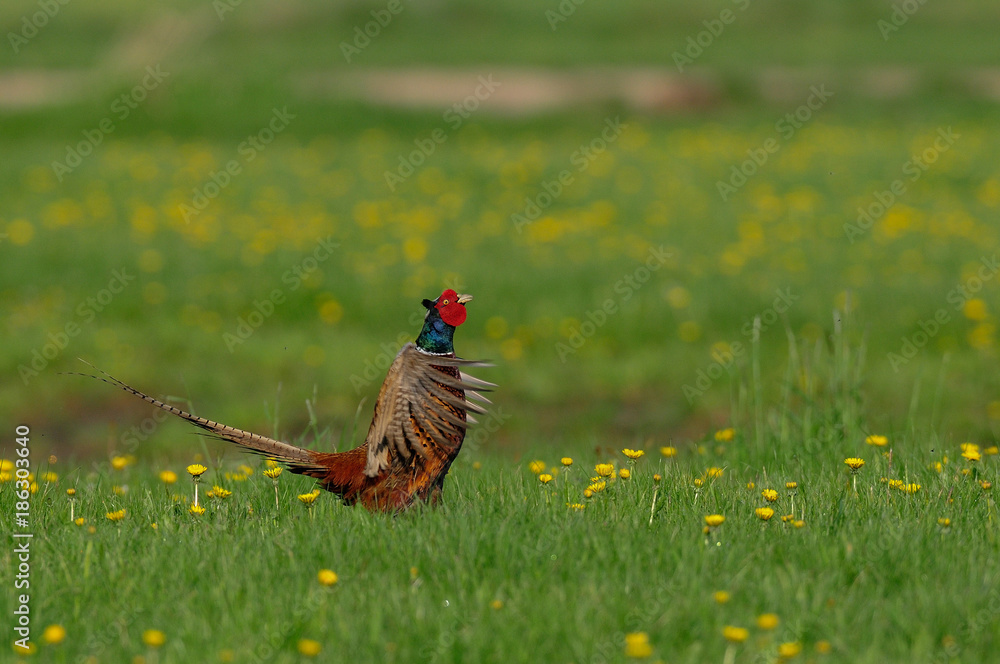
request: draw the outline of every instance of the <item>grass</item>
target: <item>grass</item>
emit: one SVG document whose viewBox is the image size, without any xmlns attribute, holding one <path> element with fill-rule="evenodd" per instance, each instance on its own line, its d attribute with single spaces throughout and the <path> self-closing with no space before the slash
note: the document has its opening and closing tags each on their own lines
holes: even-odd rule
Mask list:
<svg viewBox="0 0 1000 664">
<path fill-rule="evenodd" d="M 997 646 L 996 501 L 982 482 L 996 480 L 995 446 L 978 463 L 963 460 L 958 444 L 937 443 L 924 418 L 914 417 L 882 447 L 865 445 L 866 415 L 858 409 L 861 347 L 850 341 L 850 329 L 843 331 L 834 353 L 805 368 L 794 359 L 809 346 L 798 339 L 787 366 L 792 379 L 782 401 L 763 404 L 760 430 L 738 424 L 734 433 L 706 431 L 697 444 L 666 457 L 653 445 L 634 463 L 611 447 L 573 454 L 569 469 L 559 463 L 560 450 L 534 442 L 540 464 L 511 464 L 507 457 L 462 455 L 450 474 L 441 509 L 416 509 L 394 518 L 344 506 L 323 493 L 310 513 L 294 496 L 309 491 L 311 481 L 285 473 L 278 479 L 279 497 L 255 460 L 252 475 L 234 467 L 241 459 L 213 460 L 202 484 L 203 516 L 190 515 L 191 480 L 176 463 L 151 461 L 143 453 L 132 466 L 39 464 L 39 491 L 31 499 L 33 627 L 61 624 L 69 635 L 60 645 L 38 644 L 45 661 L 76 661 L 84 654 L 115 661 L 145 654 L 147 661 L 299 661 L 298 641 L 316 639 L 328 657 L 358 661 L 479 661 L 497 659 L 560 661 L 625 661 L 625 634 L 645 632 L 657 659 L 684 662 L 723 661 L 731 647 L 738 661 L 760 657 L 773 662 L 781 644 L 799 644 L 803 660 L 832 662 L 988 660 Z M 630 478 L 607 478 L 605 489 L 583 497 L 597 461 L 632 470 Z M 747 382 L 732 406 L 736 423 L 756 417 L 751 395 L 764 392 Z M 746 643 L 729 646 L 721 635 L 725 625 L 750 628 Z M 145 629 L 162 630 L 167 642 L 154 652 L 140 638 Z M 75 487 L 81 526 L 70 523 L 67 487 Z M 0 509 L 13 512 L 13 484 L 0 484 Z M 227 486 L 233 494 L 223 500 L 204 498 L 212 484 Z M 771 612 L 780 620 L 772 631 L 756 627 L 756 617 Z M 322 568 L 337 572 L 337 585 L 324 588 L 316 578 Z M 175 485 L 164 485 L 156 475 L 169 466 L 181 476 Z M 843 460 L 850 455 L 866 459 L 854 479 Z M 708 514 L 725 515 L 724 524 L 703 533 Z M 912 493 L 891 486 L 880 477 L 921 487 Z M 776 512 L 766 523 L 755 512 L 767 504 Z M 112 523 L 104 514 L 125 508 L 125 519 Z M 535 475 L 542 469 L 556 477 L 544 486 Z M 762 490 L 776 489 L 777 502 L 765 502 Z M 42 480 L 46 469 L 63 475 L 55 482 Z M 3 610 L 11 616 L 13 594 L 5 594 Z"/>
</svg>

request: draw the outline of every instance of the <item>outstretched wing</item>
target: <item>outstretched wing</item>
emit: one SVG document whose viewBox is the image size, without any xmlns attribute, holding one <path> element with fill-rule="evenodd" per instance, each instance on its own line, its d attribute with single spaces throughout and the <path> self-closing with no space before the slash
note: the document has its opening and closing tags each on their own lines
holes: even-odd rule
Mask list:
<svg viewBox="0 0 1000 664">
<path fill-rule="evenodd" d="M 449 449 L 462 440 L 467 424 L 467 412 L 486 413 L 484 408 L 468 400 L 468 396 L 489 403 L 477 390 L 489 390 L 496 385 L 460 373 L 465 367 L 492 366 L 483 362 L 431 355 L 419 351 L 412 342 L 401 349 L 390 368 L 380 391 L 372 423 L 366 441 L 368 452 L 364 474 L 372 478 L 390 467 L 393 456 L 397 455 L 405 460 L 413 456 L 428 457 L 428 445 L 432 444 Z M 448 373 L 436 367 L 456 369 Z"/>
</svg>

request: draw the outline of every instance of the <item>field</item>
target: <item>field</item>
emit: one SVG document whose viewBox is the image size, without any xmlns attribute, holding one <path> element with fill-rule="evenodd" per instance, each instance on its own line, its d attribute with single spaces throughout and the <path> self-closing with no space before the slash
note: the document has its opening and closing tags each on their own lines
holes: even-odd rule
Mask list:
<svg viewBox="0 0 1000 664">
<path fill-rule="evenodd" d="M 561 3 L 543 6 L 521 0 L 418 5 L 366 2 L 338 5 L 223 0 L 148 8 L 126 3 L 51 6 L 18 1 L 0 8 L 0 248 L 4 381 L 0 386 L 0 507 L 13 532 L 30 532 L 31 655 L 12 650 L 26 661 L 448 661 L 879 662 L 996 661 L 1000 604 L 995 482 L 1000 404 L 997 358 L 1000 180 L 991 2 L 970 0 L 945 5 L 866 2 Z M 77 358 L 203 416 L 317 449 L 343 449 L 359 442 L 390 358 L 420 330 L 421 301 L 449 286 L 476 296 L 455 339 L 459 355 L 496 362 L 475 374 L 498 384 L 489 413 L 471 433 L 446 483 L 443 506 L 388 518 L 345 507 L 327 493 L 306 508 L 311 481 L 285 473 L 272 483 L 262 462 L 162 418 L 124 393 L 73 373 L 92 371 Z M 29 453 L 33 486 L 28 529 L 18 526 L 13 461 Z M 8 618 L 21 606 L 14 538 L 0 560 L 7 584 L 0 606 Z M 198 486 L 205 514 L 192 513 L 191 463 L 209 467 Z M 354 31 L 381 20 L 366 43 Z"/>
</svg>

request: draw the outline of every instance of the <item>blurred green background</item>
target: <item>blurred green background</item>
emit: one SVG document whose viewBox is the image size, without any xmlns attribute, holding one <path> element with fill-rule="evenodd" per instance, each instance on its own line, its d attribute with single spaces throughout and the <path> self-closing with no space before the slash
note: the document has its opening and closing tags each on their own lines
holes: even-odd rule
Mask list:
<svg viewBox="0 0 1000 664">
<path fill-rule="evenodd" d="M 460 355 L 498 361 L 478 375 L 501 384 L 493 417 L 503 423 L 461 461 L 483 454 L 697 439 L 715 427 L 740 423 L 739 396 L 747 384 L 751 321 L 762 315 L 761 361 L 769 398 L 781 390 L 791 332 L 802 355 L 825 355 L 837 319 L 848 313 L 850 332 L 866 353 L 864 399 L 869 421 L 885 433 L 902 426 L 908 412 L 958 438 L 994 438 L 1000 418 L 996 357 L 997 278 L 988 268 L 998 246 L 1000 136 L 994 130 L 1000 87 L 994 3 L 982 0 L 934 4 L 859 1 L 773 2 L 532 2 L 243 2 L 4 3 L 0 10 L 0 255 L 4 374 L 0 403 L 9 424 L 32 424 L 37 450 L 78 457 L 136 452 L 128 429 L 148 423 L 144 453 L 187 458 L 195 446 L 180 423 L 152 424 L 146 408 L 107 386 L 58 372 L 80 371 L 79 356 L 147 392 L 188 400 L 198 414 L 248 429 L 295 439 L 309 427 L 308 399 L 315 399 L 318 429 L 349 427 L 361 398 L 364 430 L 391 346 L 419 331 L 420 301 L 451 285 L 476 296 L 456 344 Z M 905 189 L 867 231 L 852 238 L 844 229 L 899 179 Z M 568 169 L 573 178 L 534 221 L 518 229 L 515 216 Z M 763 149 L 768 156 L 735 192 L 720 196 L 719 184 Z M 621 286 L 660 247 L 671 256 L 639 287 Z M 272 311 L 242 344 L 230 339 L 255 310 Z M 407 159 L 423 162 L 391 188 L 385 178 Z M 922 340 L 920 324 L 944 310 L 947 320 Z M 584 324 L 609 299 L 614 311 L 598 327 Z M 310 258 L 324 237 L 339 246 L 313 265 Z M 601 131 L 617 119 L 625 128 L 602 148 Z M 907 339 L 922 347 L 904 363 L 887 355 L 903 351 Z M 578 331 L 588 334 L 580 349 L 559 353 Z M 476 100 L 480 76 L 500 86 Z M 216 194 L 196 215 L 187 210 L 208 191 Z M 266 133 L 276 110 L 286 119 L 276 135 Z M 949 130 L 956 138 L 943 150 L 934 141 Z M 737 356 L 727 372 L 716 366 L 729 352 Z M 433 153 L 407 157 L 433 139 Z M 934 161 L 913 171 L 913 157 Z M 692 59 L 678 71 L 677 52 Z M 778 291 L 792 304 L 774 307 Z M 354 41 L 367 26 L 373 38 Z"/>
</svg>

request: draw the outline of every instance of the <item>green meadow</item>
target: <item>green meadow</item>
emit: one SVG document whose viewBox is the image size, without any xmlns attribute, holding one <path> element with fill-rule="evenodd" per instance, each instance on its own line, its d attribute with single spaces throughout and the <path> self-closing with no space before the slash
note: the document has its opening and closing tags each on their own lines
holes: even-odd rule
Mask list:
<svg viewBox="0 0 1000 664">
<path fill-rule="evenodd" d="M 60 662 L 325 661 L 973 662 L 995 660 L 1000 613 L 995 477 L 1000 406 L 997 360 L 1000 182 L 992 3 L 849 2 L 526 2 L 204 2 L 67 4 L 17 1 L 0 7 L 0 313 L 2 344 L 0 506 L 12 537 L 0 559 L 10 643 L 26 592 L 33 654 L 2 646 L 3 660 Z M 442 506 L 387 518 L 340 505 L 329 493 L 303 504 L 313 484 L 287 472 L 271 480 L 262 462 L 156 413 L 122 391 L 73 373 L 103 371 L 202 416 L 323 451 L 359 444 L 386 369 L 398 349 L 418 333 L 425 299 L 449 287 L 475 296 L 455 340 L 459 355 L 496 364 L 474 374 L 499 385 L 448 477 Z M 16 460 L 29 459 L 29 501 L 18 495 Z M 193 462 L 207 466 L 194 512 Z M 29 577 L 19 578 L 23 542 L 29 541 Z"/>
</svg>

